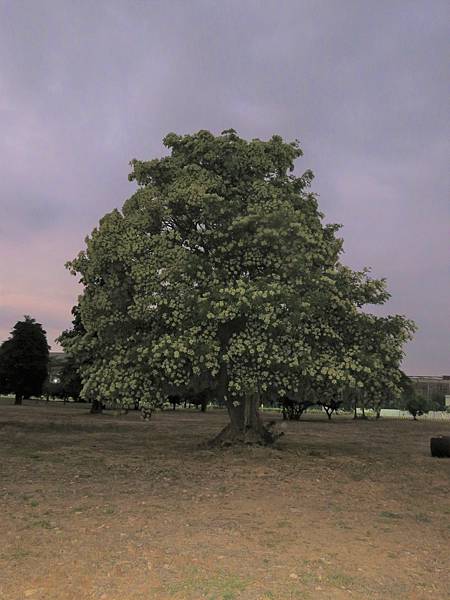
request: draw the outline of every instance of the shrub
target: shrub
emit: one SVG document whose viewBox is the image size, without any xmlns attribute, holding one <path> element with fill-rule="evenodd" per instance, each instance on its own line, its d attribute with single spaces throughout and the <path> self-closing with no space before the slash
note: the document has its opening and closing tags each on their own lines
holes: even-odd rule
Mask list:
<svg viewBox="0 0 450 600">
<path fill-rule="evenodd" d="M 414 420 L 417 420 L 417 417 L 429 412 L 431 408 L 429 401 L 424 397 L 418 394 L 414 393 L 406 402 L 406 408 L 411 415 L 413 416 Z"/>
</svg>

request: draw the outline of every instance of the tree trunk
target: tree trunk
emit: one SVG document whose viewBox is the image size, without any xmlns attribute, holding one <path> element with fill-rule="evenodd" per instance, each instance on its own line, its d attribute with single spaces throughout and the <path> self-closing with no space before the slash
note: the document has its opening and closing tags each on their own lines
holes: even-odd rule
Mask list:
<svg viewBox="0 0 450 600">
<path fill-rule="evenodd" d="M 221 364 L 216 382 L 217 382 L 216 393 L 219 404 L 226 403 L 230 419 L 230 423 L 208 444 L 212 446 L 218 446 L 238 444 L 254 444 L 267 445 L 273 443 L 281 434 L 275 434 L 262 424 L 258 411 L 260 401 L 259 394 L 250 394 L 245 398 L 234 401 L 228 397 L 228 384 L 229 380 L 226 361 L 221 360 Z M 225 352 L 232 334 L 243 330 L 247 322 L 241 316 L 237 318 L 223 325 L 218 332 L 221 348 L 221 355 Z"/>
<path fill-rule="evenodd" d="M 256 394 L 248 397 L 233 401 L 227 401 L 227 406 L 230 419 L 230 423 L 210 442 L 210 445 L 219 445 L 220 446 L 238 444 L 250 444 L 268 445 L 273 443 L 281 434 L 276 435 L 263 424 L 258 412 L 259 400 Z"/>
<path fill-rule="evenodd" d="M 103 409 L 103 405 L 99 400 L 95 399 L 93 401 L 92 399 L 92 404 L 90 412 L 92 414 L 98 414 L 102 413 Z"/>
<path fill-rule="evenodd" d="M 15 395 L 15 400 L 14 405 L 22 405 L 22 403 L 23 395 L 17 392 Z"/>
</svg>

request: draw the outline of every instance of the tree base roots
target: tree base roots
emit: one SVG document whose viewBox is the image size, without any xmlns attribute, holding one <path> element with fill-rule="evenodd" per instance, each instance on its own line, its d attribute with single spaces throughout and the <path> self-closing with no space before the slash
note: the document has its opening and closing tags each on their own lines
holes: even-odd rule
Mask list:
<svg viewBox="0 0 450 600">
<path fill-rule="evenodd" d="M 276 440 L 284 434 L 283 432 L 277 432 L 273 430 L 273 422 L 266 427 L 261 425 L 257 428 L 249 428 L 245 430 L 238 429 L 231 424 L 229 424 L 215 437 L 206 443 L 209 448 L 220 447 L 227 447 L 237 445 L 250 445 L 269 446 L 275 443 Z"/>
</svg>

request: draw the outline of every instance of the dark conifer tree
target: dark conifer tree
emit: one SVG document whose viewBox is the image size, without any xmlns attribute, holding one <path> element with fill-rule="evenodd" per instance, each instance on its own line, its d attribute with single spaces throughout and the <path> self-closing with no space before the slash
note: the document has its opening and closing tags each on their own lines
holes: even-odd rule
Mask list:
<svg viewBox="0 0 450 600">
<path fill-rule="evenodd" d="M 43 385 L 48 375 L 49 349 L 45 332 L 40 324 L 34 319 L 26 315 L 23 321 L 18 321 L 14 326 L 9 339 L 0 346 L 0 392 L 15 394 L 15 404 L 22 405 L 22 400 L 34 396 L 41 396 Z"/>
</svg>

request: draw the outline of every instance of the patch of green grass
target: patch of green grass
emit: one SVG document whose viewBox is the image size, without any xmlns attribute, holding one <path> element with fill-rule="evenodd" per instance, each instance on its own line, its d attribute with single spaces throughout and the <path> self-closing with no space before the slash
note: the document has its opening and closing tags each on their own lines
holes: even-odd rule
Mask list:
<svg viewBox="0 0 450 600">
<path fill-rule="evenodd" d="M 269 539 L 264 542 L 266 547 L 269 549 L 274 549 L 279 547 L 281 543 L 280 541 Z"/>
<path fill-rule="evenodd" d="M 349 475 L 350 479 L 357 482 L 369 479 L 368 470 L 366 467 L 355 467 L 350 471 Z"/>
<path fill-rule="evenodd" d="M 31 524 L 32 527 L 38 528 L 49 529 L 53 529 L 54 526 L 47 520 L 45 519 L 40 519 L 42 520 L 33 521 Z"/>
<path fill-rule="evenodd" d="M 27 550 L 25 550 L 21 548 L 17 548 L 12 550 L 9 554 L 6 553 L 2 553 L 1 558 L 5 560 L 21 560 L 27 558 L 31 556 L 31 552 Z"/>
<path fill-rule="evenodd" d="M 279 528 L 286 528 L 291 526 L 291 525 L 290 521 L 287 520 L 277 521 L 276 526 Z"/>
<path fill-rule="evenodd" d="M 345 588 L 349 588 L 355 585 L 355 579 L 354 577 L 341 572 L 331 573 L 327 578 L 327 581 L 332 585 L 336 587 Z"/>
<path fill-rule="evenodd" d="M 72 508 L 72 512 L 79 513 L 89 510 L 89 507 L 84 506 L 80 506 L 78 507 L 74 507 Z"/>
<path fill-rule="evenodd" d="M 352 528 L 352 526 L 351 526 L 346 523 L 342 521 L 337 521 L 335 525 L 341 529 L 347 530 L 351 530 Z"/>
<path fill-rule="evenodd" d="M 237 600 L 242 592 L 246 589 L 248 583 L 238 576 L 224 572 L 220 572 L 209 576 L 201 574 L 197 569 L 192 569 L 181 581 L 172 583 L 165 586 L 165 591 L 171 594 L 190 595 L 195 594 L 208 600 Z"/>
<path fill-rule="evenodd" d="M 65 463 L 68 461 L 67 457 L 56 454 L 50 454 L 52 455 L 48 456 L 48 460 L 53 463 Z"/>
<path fill-rule="evenodd" d="M 11 456 L 14 458 L 19 459 L 42 460 L 43 457 L 33 449 L 25 447 L 16 446 L 12 449 Z"/>
<path fill-rule="evenodd" d="M 291 591 L 291 596 L 289 597 L 293 599 L 304 600 L 309 600 L 312 598 L 308 592 L 301 590 L 296 589 Z"/>
<path fill-rule="evenodd" d="M 316 584 L 318 581 L 318 576 L 311 572 L 305 572 L 301 574 L 300 573 L 299 580 L 302 584 L 307 585 L 307 586 Z"/>
<path fill-rule="evenodd" d="M 321 458 L 327 458 L 329 457 L 329 453 L 327 454 L 322 450 L 311 448 L 313 449 L 308 450 L 307 454 L 312 457 Z"/>
<path fill-rule="evenodd" d="M 41 455 L 34 453 L 31 454 L 30 453 L 28 457 L 33 460 L 42 460 L 43 457 Z"/>
<path fill-rule="evenodd" d="M 432 519 L 427 515 L 424 513 L 419 513 L 415 514 L 415 520 L 420 523 L 431 523 Z"/>
<path fill-rule="evenodd" d="M 401 514 L 388 511 L 383 511 L 379 513 L 379 515 L 380 517 L 390 519 L 401 519 L 404 517 Z"/>
<path fill-rule="evenodd" d="M 31 497 L 33 496 L 27 494 L 23 494 L 21 497 L 21 499 L 25 502 L 30 503 L 28 504 L 32 507 L 37 507 L 39 504 L 39 502 Z"/>
</svg>

